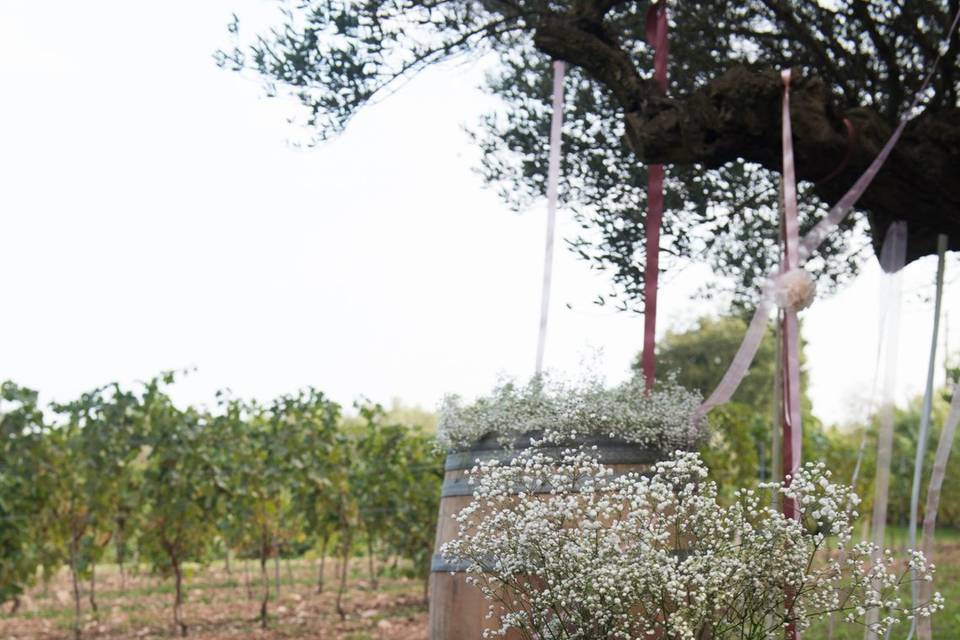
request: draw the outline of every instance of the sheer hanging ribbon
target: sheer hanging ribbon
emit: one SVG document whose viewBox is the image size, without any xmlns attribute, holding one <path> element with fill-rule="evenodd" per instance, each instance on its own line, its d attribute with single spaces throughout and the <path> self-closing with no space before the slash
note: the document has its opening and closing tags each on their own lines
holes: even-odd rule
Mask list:
<svg viewBox="0 0 960 640">
<path fill-rule="evenodd" d="M 890 300 L 886 322 L 884 379 L 879 419 L 876 465 L 875 492 L 871 523 L 872 541 L 879 548 L 884 547 L 888 502 L 894 426 L 894 393 L 896 380 L 899 339 L 900 307 L 902 296 L 902 276 L 900 272 L 906 262 L 907 224 L 899 220 L 889 227 L 881 253 L 881 265 L 890 269 L 888 277 L 892 280 L 889 292 Z M 872 608 L 867 611 L 866 624 L 870 625 L 879 621 L 879 608 Z M 878 636 L 868 627 L 865 631 L 865 640 L 873 640 Z M 874 563 L 881 560 L 879 554 L 874 554 Z"/>
<path fill-rule="evenodd" d="M 539 331 L 535 370 L 537 375 L 542 374 L 543 368 L 552 279 L 552 273 L 560 165 L 561 140 L 564 98 L 565 62 L 557 60 L 553 64 L 553 83 L 552 112 L 547 182 L 547 225 Z"/>
<path fill-rule="evenodd" d="M 921 549 L 928 559 L 931 557 L 936 521 L 942 487 L 951 450 L 960 417 L 960 385 L 954 384 L 949 414 L 939 440 L 927 493 L 922 532 Z M 918 622 L 918 640 L 931 640 L 931 625 L 929 617 L 921 617 Z M 932 586 L 930 582 L 919 581 L 919 597 L 921 603 L 929 602 L 932 595 Z"/>
<path fill-rule="evenodd" d="M 663 195 L 663 185 L 665 173 L 663 165 L 656 164 L 648 166 L 648 209 L 645 228 L 644 320 L 644 339 L 642 357 L 642 370 L 647 390 L 652 389 L 655 377 L 655 350 L 659 263 L 659 244 L 664 202 Z M 665 93 L 667 89 L 668 35 L 667 11 L 666 2 L 661 1 L 649 6 L 646 18 L 646 37 L 648 42 L 654 49 L 654 79 Z"/>
<path fill-rule="evenodd" d="M 934 316 L 925 390 L 916 449 L 909 521 L 909 548 L 916 549 L 917 524 L 921 486 L 926 455 L 929 426 L 932 409 L 935 367 L 944 282 L 945 256 L 949 238 L 944 234 L 938 234 L 938 263 L 936 275 Z M 916 569 L 912 568 L 911 594 L 913 607 L 919 606 L 919 582 Z M 906 640 L 911 640 L 916 628 L 917 620 L 915 616 Z"/>
<path fill-rule="evenodd" d="M 922 100 L 942 57 L 938 55 L 920 88 L 887 142 L 867 169 L 847 192 L 801 240 L 797 254 L 798 266 L 802 266 L 828 236 L 844 219 L 875 178 L 892 151 Z M 714 407 L 727 403 L 744 377 L 757 352 L 767 327 L 769 314 L 774 307 L 772 296 L 772 278 L 767 278 L 763 284 L 761 298 L 744 338 L 727 371 L 714 391 L 701 406 L 698 412 L 700 419 Z M 960 10 L 954 17 L 945 39 L 949 41 L 960 20 Z M 772 273 L 776 274 L 781 270 L 778 266 Z"/>
<path fill-rule="evenodd" d="M 878 405 L 882 408 L 892 402 L 893 374 L 896 369 L 899 338 L 899 321 L 901 293 L 901 280 L 899 272 L 905 262 L 906 240 L 906 228 L 904 223 L 896 223 L 889 228 L 881 248 L 880 262 L 884 275 L 882 279 L 878 298 L 879 314 L 877 346 L 874 365 L 874 371 L 867 411 L 867 416 L 872 415 Z M 856 460 L 849 484 L 852 488 L 857 486 L 870 432 L 866 425 L 862 433 Z M 827 639 L 833 640 L 836 618 L 835 613 L 830 613 Z M 881 394 L 877 394 L 881 371 L 884 373 L 884 386 Z M 841 565 L 846 561 L 847 551 L 843 550 L 840 554 L 839 561 Z M 892 425 L 892 412 L 885 415 L 880 411 L 883 420 L 889 419 Z M 842 594 L 838 591 L 838 598 Z"/>
<path fill-rule="evenodd" d="M 898 344 L 898 334 L 899 321 L 894 319 L 894 314 L 899 312 L 899 297 L 896 293 L 899 281 L 892 277 L 903 265 L 898 262 L 899 245 L 901 244 L 900 231 L 905 234 L 905 229 L 895 230 L 892 225 L 888 230 L 881 249 L 880 262 L 882 270 L 887 276 L 882 282 L 879 295 L 878 334 L 877 347 L 874 363 L 874 373 L 866 415 L 871 415 L 883 400 L 878 401 L 878 384 L 881 370 L 891 371 L 896 365 L 896 353 L 889 343 Z M 849 484 L 852 488 L 857 486 L 870 431 L 865 427 L 862 432 L 856 460 Z M 882 367 L 883 357 L 886 353 L 886 363 Z M 902 242 L 905 251 L 905 237 Z"/>
</svg>

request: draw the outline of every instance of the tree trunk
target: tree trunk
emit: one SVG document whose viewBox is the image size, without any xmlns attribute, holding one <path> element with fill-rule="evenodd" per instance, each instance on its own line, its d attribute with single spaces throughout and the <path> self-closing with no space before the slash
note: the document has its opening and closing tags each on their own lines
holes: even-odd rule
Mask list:
<svg viewBox="0 0 960 640">
<path fill-rule="evenodd" d="M 124 592 L 126 588 L 126 577 L 125 560 L 122 553 L 120 553 L 118 548 L 117 560 L 120 577 L 120 588 L 121 592 Z"/>
<path fill-rule="evenodd" d="M 346 587 L 349 568 L 349 556 L 352 540 L 349 532 L 344 535 L 341 552 L 342 558 L 340 569 L 340 577 L 336 602 L 336 609 L 342 621 L 346 619 L 346 613 L 342 606 L 342 600 Z"/>
<path fill-rule="evenodd" d="M 70 567 L 73 591 L 74 603 L 74 618 L 73 635 L 75 640 L 80 640 L 81 636 L 81 601 L 80 584 L 77 567 L 78 544 L 78 540 L 75 535 L 71 540 L 69 553 Z"/>
<path fill-rule="evenodd" d="M 324 591 L 324 584 L 325 564 L 327 548 L 329 540 L 329 535 L 322 536 L 321 551 L 318 574 L 317 589 L 317 593 L 320 594 Z"/>
<path fill-rule="evenodd" d="M 231 553 L 229 548 L 227 548 L 225 554 L 224 562 L 224 566 L 225 570 L 228 575 L 232 575 L 232 572 L 230 558 Z"/>
<path fill-rule="evenodd" d="M 429 602 L 429 588 L 431 572 L 431 561 L 432 559 L 429 553 L 426 560 L 426 569 L 425 576 L 423 580 L 423 596 L 424 602 Z"/>
<path fill-rule="evenodd" d="M 273 574 L 274 598 L 280 598 L 280 545 L 277 541 L 277 537 L 273 535 L 270 539 L 270 547 L 273 551 Z"/>
<path fill-rule="evenodd" d="M 96 599 L 96 572 L 95 574 L 96 564 L 91 564 L 90 587 L 88 597 L 95 619 L 99 619 L 98 612 L 98 607 Z"/>
<path fill-rule="evenodd" d="M 125 527 L 125 519 L 119 518 L 116 522 L 116 532 L 114 540 L 114 544 L 121 582 L 120 589 L 123 593 L 126 588 L 126 575 L 125 568 L 126 554 Z"/>
<path fill-rule="evenodd" d="M 341 572 L 342 561 L 342 557 L 339 548 L 335 553 L 335 558 L 334 575 L 335 579 L 339 577 Z"/>
<path fill-rule="evenodd" d="M 261 574 L 262 590 L 262 596 L 259 616 L 261 628 L 267 629 L 268 616 L 267 612 L 269 596 L 269 577 L 267 567 L 267 550 L 265 544 L 261 544 L 259 557 Z"/>
<path fill-rule="evenodd" d="M 253 592 L 251 588 L 250 581 L 249 562 L 245 560 L 241 561 L 243 567 L 244 577 L 244 582 L 247 594 L 248 601 L 254 598 Z"/>
<path fill-rule="evenodd" d="M 174 618 L 175 628 L 178 627 L 182 638 L 188 636 L 188 628 L 182 617 L 183 592 L 182 591 L 182 569 L 178 558 L 175 557 L 171 559 L 174 568 L 175 576 L 175 591 Z"/>
<path fill-rule="evenodd" d="M 368 566 L 370 589 L 373 590 L 378 590 L 378 582 L 376 570 L 376 560 L 374 554 L 374 548 L 372 536 L 368 535 L 367 538 L 367 544 Z"/>
<path fill-rule="evenodd" d="M 280 568 L 279 545 L 275 537 L 273 539 L 272 545 L 274 554 L 274 570 L 275 592 L 276 597 L 279 598 L 280 590 Z"/>
</svg>

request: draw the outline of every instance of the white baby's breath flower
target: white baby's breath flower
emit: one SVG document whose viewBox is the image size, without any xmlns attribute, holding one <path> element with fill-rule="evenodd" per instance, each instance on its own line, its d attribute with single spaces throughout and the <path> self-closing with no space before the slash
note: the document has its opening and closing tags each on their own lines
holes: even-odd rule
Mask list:
<svg viewBox="0 0 960 640">
<path fill-rule="evenodd" d="M 497 386 L 491 394 L 468 404 L 456 395 L 446 396 L 441 403 L 437 437 L 439 446 L 447 450 L 465 450 L 492 434 L 501 445 L 511 446 L 528 435 L 549 431 L 569 441 L 585 436 L 603 435 L 659 451 L 694 448 L 704 439 L 705 425 L 698 412 L 702 399 L 700 394 L 687 390 L 670 377 L 660 382 L 652 392 L 647 392 L 641 379 L 634 379 L 614 387 L 606 387 L 596 379 L 574 384 L 565 384 L 540 376 L 523 385 L 510 382 Z"/>
<path fill-rule="evenodd" d="M 833 610 L 851 623 L 860 623 L 875 610 L 879 613 L 873 627 L 882 636 L 903 618 L 928 616 L 943 608 L 942 595 L 910 608 L 898 594 L 911 578 L 911 567 L 922 581 L 932 578 L 933 566 L 918 552 L 910 552 L 908 563 L 872 562 L 875 545 L 851 542 L 853 525 L 850 514 L 857 500 L 851 488 L 829 482 L 829 471 L 821 464 L 808 464 L 793 475 L 789 486 L 765 483 L 756 491 L 739 491 L 732 505 L 719 502 L 717 487 L 697 454 L 680 451 L 653 466 L 652 474 L 613 474 L 589 448 L 579 446 L 552 457 L 537 449 L 521 450 L 509 465 L 479 465 L 473 472 L 478 483 L 474 501 L 456 515 L 460 536 L 441 549 L 445 557 L 469 561 L 472 581 L 492 601 L 506 609 L 493 636 L 502 637 L 513 628 L 532 638 L 567 638 L 580 640 L 658 637 L 679 639 L 776 638 L 789 623 L 804 631 L 813 620 Z M 787 518 L 770 507 L 772 492 L 795 500 L 800 518 Z M 825 531 L 833 537 L 842 555 L 818 558 L 826 541 Z M 552 491 L 529 491 L 518 496 L 518 486 L 553 487 Z M 547 443 L 561 436 L 549 430 L 542 439 Z M 793 601 L 789 613 L 783 606 L 788 597 Z"/>
</svg>

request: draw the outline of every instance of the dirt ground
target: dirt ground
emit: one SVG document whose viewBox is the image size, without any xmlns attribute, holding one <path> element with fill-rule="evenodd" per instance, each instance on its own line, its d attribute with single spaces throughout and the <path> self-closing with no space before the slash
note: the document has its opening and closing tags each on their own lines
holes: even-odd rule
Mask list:
<svg viewBox="0 0 960 640">
<path fill-rule="evenodd" d="M 274 597 L 275 577 L 273 564 L 270 571 L 271 591 L 268 629 L 261 629 L 258 618 L 261 585 L 254 562 L 234 563 L 229 574 L 221 563 L 204 568 L 190 567 L 184 616 L 191 639 L 208 640 L 238 638 L 278 639 L 282 638 L 348 640 L 426 640 L 427 609 L 421 581 L 404 578 L 381 577 L 376 591 L 372 591 L 365 576 L 359 574 L 361 562 L 354 561 L 344 603 L 346 618 L 342 621 L 336 610 L 332 563 L 328 563 L 325 593 L 317 594 L 315 565 L 313 561 L 300 560 L 281 563 L 279 596 Z M 85 588 L 83 603 L 83 638 L 176 638 L 172 615 L 173 581 L 146 574 L 127 576 L 123 586 L 117 566 L 98 567 L 96 591 L 99 614 L 94 615 Z M 58 640 L 72 638 L 73 604 L 70 576 L 64 570 L 47 586 L 40 585 L 30 591 L 15 615 L 4 614 L 0 619 L 0 639 Z"/>
<path fill-rule="evenodd" d="M 343 621 L 336 612 L 332 561 L 327 564 L 327 586 L 323 594 L 316 593 L 316 561 L 300 560 L 281 563 L 279 596 L 270 598 L 268 629 L 261 629 L 257 619 L 261 584 L 254 561 L 234 562 L 231 572 L 226 571 L 222 562 L 206 567 L 189 567 L 184 615 L 191 639 L 208 640 L 251 638 L 270 640 L 282 639 L 365 640 L 427 640 L 427 609 L 421 581 L 398 577 L 381 577 L 376 591 L 370 588 L 365 571 L 366 563 L 358 559 L 353 562 L 344 605 L 347 615 Z M 97 568 L 98 616 L 93 616 L 85 589 L 83 603 L 84 639 L 168 639 L 177 637 L 172 620 L 173 581 L 143 573 L 128 577 L 124 586 L 115 564 Z M 0 640 L 66 640 L 72 638 L 73 604 L 68 573 L 62 570 L 48 586 L 38 585 L 24 598 L 17 614 L 0 613 Z M 960 534 L 951 531 L 937 546 L 935 557 L 938 569 L 934 585 L 946 597 L 946 609 L 934 617 L 934 638 L 960 638 Z M 862 627 L 844 626 L 837 629 L 833 640 L 856 640 L 863 637 Z M 825 623 L 817 623 L 803 636 L 810 640 L 822 640 L 827 637 Z M 275 586 L 275 566 L 270 567 L 271 594 Z"/>
</svg>

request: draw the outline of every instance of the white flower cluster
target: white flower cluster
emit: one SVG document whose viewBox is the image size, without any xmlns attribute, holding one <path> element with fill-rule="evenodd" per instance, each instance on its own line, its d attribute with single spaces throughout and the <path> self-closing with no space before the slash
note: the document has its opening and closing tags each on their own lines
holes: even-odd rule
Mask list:
<svg viewBox="0 0 960 640">
<path fill-rule="evenodd" d="M 447 396 L 442 400 L 438 430 L 438 445 L 447 450 L 467 450 L 478 441 L 493 434 L 502 445 L 509 446 L 530 434 L 550 432 L 569 437 L 594 435 L 616 438 L 658 451 L 694 448 L 704 436 L 704 420 L 698 418 L 697 411 L 702 401 L 700 394 L 686 389 L 669 377 L 650 392 L 645 391 L 642 380 L 635 379 L 614 387 L 605 387 L 601 381 L 592 380 L 576 384 L 563 384 L 535 376 L 527 385 L 505 383 L 496 387 L 491 395 L 480 398 L 471 404 L 466 404 L 456 395 Z"/>
<path fill-rule="evenodd" d="M 520 452 L 511 464 L 481 463 L 471 472 L 476 485 L 474 501 L 457 515 L 459 538 L 443 546 L 444 557 L 471 562 L 470 579 L 491 602 L 490 617 L 500 621 L 499 628 L 486 631 L 484 637 L 504 636 L 510 628 L 520 630 L 523 637 L 574 640 L 665 638 L 691 640 L 696 638 L 781 639 L 785 625 L 803 630 L 815 619 L 837 612 L 851 622 L 861 622 L 871 608 L 881 610 L 875 630 L 882 635 L 903 617 L 928 616 L 942 607 L 941 595 L 913 610 L 899 595 L 915 566 L 921 579 L 931 580 L 934 568 L 916 551 L 904 565 L 887 553 L 880 562 L 870 562 L 876 550 L 869 544 L 851 544 L 852 523 L 858 498 L 848 487 L 832 483 L 823 464 L 805 466 L 787 487 L 771 484 L 739 492 L 730 506 L 719 503 L 716 484 L 707 479 L 707 469 L 696 454 L 680 452 L 657 464 L 652 475 L 614 475 L 590 449 L 579 447 L 555 459 L 534 448 Z M 789 519 L 770 507 L 772 491 L 796 502 L 799 519 Z M 827 534 L 837 540 L 838 553 L 824 553 Z"/>
<path fill-rule="evenodd" d="M 808 271 L 802 268 L 796 268 L 785 272 L 772 280 L 773 292 L 773 297 L 779 307 L 796 311 L 808 308 L 812 303 L 816 295 L 816 282 Z"/>
</svg>

